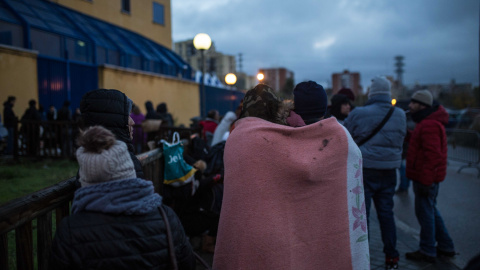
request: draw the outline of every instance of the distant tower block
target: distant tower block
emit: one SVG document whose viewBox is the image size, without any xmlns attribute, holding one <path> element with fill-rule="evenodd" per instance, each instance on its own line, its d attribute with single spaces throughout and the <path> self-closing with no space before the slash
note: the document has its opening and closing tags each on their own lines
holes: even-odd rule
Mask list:
<svg viewBox="0 0 480 270">
<path fill-rule="evenodd" d="M 396 56 L 395 58 L 396 62 L 395 63 L 395 68 L 396 66 L 395 72 L 397 75 L 397 79 L 399 86 L 402 86 L 403 84 L 403 78 L 404 68 L 403 70 L 404 62 L 403 64 L 404 57 L 402 56 Z"/>
<path fill-rule="evenodd" d="M 243 54 L 241 53 L 238 54 L 239 58 L 239 62 L 238 60 L 239 66 L 239 72 L 242 72 L 243 65 L 242 61 L 243 63 L 243 58 L 242 60 Z"/>
</svg>

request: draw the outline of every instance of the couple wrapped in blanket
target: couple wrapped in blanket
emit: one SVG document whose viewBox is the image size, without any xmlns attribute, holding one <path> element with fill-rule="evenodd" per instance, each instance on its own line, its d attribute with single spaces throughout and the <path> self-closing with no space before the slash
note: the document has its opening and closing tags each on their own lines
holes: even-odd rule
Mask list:
<svg viewBox="0 0 480 270">
<path fill-rule="evenodd" d="M 361 152 L 346 129 L 333 118 L 323 119 L 328 104 L 324 88 L 313 81 L 299 83 L 294 90 L 294 104 L 279 99 L 268 85 L 260 84 L 246 93 L 241 113 L 226 143 L 224 157 L 225 170 L 224 195 L 214 257 L 213 269 L 369 269 L 368 233 L 363 190 Z"/>
</svg>

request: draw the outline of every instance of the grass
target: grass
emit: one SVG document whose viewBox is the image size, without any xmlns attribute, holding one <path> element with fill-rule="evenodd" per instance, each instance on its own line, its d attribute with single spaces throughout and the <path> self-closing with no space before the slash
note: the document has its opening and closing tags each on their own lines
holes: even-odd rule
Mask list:
<svg viewBox="0 0 480 270">
<path fill-rule="evenodd" d="M 16 198 L 19 198 L 34 192 L 53 185 L 76 175 L 78 169 L 78 165 L 76 161 L 65 159 L 61 160 L 57 159 L 47 159 L 36 161 L 28 160 L 21 160 L 15 163 L 10 164 L 0 163 L 0 205 Z"/>
<path fill-rule="evenodd" d="M 29 194 L 53 185 L 76 175 L 78 168 L 77 162 L 67 159 L 62 160 L 54 159 L 47 159 L 34 161 L 32 160 L 23 159 L 17 162 L 2 162 L 0 165 L 0 205 L 14 199 L 22 197 Z M 12 231 L 7 234 L 8 248 L 8 257 L 9 269 L 16 269 L 15 238 L 15 231 Z M 34 268 L 37 269 L 37 259 L 36 254 L 37 250 L 37 239 L 36 220 L 33 220 L 33 234 Z M 55 227 L 55 212 L 53 212 L 53 227 Z"/>
</svg>

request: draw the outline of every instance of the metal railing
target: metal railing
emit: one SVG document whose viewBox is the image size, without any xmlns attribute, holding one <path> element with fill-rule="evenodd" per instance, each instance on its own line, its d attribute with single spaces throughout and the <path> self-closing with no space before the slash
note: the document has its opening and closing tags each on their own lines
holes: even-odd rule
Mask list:
<svg viewBox="0 0 480 270">
<path fill-rule="evenodd" d="M 55 222 L 57 226 L 60 223 L 61 219 L 69 215 L 71 202 L 78 186 L 75 176 L 55 185 L 31 194 L 24 197 L 13 200 L 1 206 L 0 207 L 0 269 L 9 269 L 9 252 L 8 233 L 14 231 L 15 235 L 16 265 L 17 269 L 22 270 L 30 270 L 34 269 L 34 261 L 36 256 L 37 265 L 39 270 L 48 269 L 48 260 L 54 232 L 53 219 L 53 213 L 55 210 Z M 156 149 L 136 156 L 141 161 L 146 180 L 152 181 L 155 187 L 155 191 L 161 194 L 161 190 L 163 177 L 163 161 L 161 149 Z M 34 232 L 37 236 L 37 240 L 34 244 Z M 36 255 L 34 255 L 34 246 L 36 246 Z"/>
<path fill-rule="evenodd" d="M 477 132 L 472 130 L 458 129 L 447 129 L 448 157 L 448 159 L 458 161 L 466 164 L 460 167 L 457 172 L 459 173 L 465 168 L 476 168 L 478 172 L 477 178 L 478 176 L 480 179 L 480 134 Z"/>
<path fill-rule="evenodd" d="M 13 154 L 16 159 L 20 156 L 62 158 L 74 158 L 76 147 L 76 139 L 79 133 L 79 124 L 73 122 L 63 121 L 41 121 L 23 120 L 17 124 L 18 128 L 14 130 L 14 141 Z M 134 133 L 132 142 L 136 153 L 142 153 L 150 150 L 147 139 L 153 140 L 158 143 L 162 139 L 167 140 L 171 140 L 174 132 L 179 132 L 180 138 L 189 140 L 190 136 L 194 131 L 190 128 L 172 127 L 161 127 L 156 131 L 148 133 L 144 132 L 140 123 L 134 126 Z"/>
</svg>

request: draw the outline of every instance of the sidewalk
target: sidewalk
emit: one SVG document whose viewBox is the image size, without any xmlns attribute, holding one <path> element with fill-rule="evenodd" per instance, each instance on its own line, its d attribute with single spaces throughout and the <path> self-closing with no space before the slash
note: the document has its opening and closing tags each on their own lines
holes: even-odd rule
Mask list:
<svg viewBox="0 0 480 270">
<path fill-rule="evenodd" d="M 420 270 L 457 270 L 461 269 L 454 264 L 447 258 L 437 258 L 437 262 L 433 264 L 425 262 L 417 262 L 405 259 L 405 253 L 418 250 L 419 241 L 412 235 L 398 227 L 398 222 L 397 224 L 397 249 L 400 254 L 399 269 Z M 371 208 L 369 235 L 371 269 L 385 269 L 385 256 L 383 252 L 383 244 L 381 238 L 380 228 L 374 207 Z"/>
</svg>

